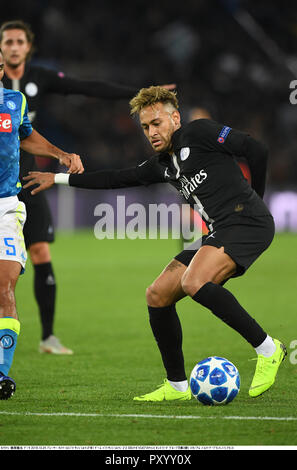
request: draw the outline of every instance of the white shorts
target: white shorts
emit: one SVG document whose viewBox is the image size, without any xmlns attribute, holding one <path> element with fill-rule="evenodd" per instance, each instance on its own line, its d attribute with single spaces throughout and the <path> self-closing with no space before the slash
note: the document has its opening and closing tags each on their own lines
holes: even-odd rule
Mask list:
<svg viewBox="0 0 297 470">
<path fill-rule="evenodd" d="M 23 233 L 23 229 L 26 219 L 26 211 L 25 204 L 18 200 L 17 196 L 10 196 L 12 197 L 0 198 L 0 260 L 5 260 L 16 261 L 20 263 L 22 268 L 21 274 L 24 272 L 27 256 Z"/>
</svg>

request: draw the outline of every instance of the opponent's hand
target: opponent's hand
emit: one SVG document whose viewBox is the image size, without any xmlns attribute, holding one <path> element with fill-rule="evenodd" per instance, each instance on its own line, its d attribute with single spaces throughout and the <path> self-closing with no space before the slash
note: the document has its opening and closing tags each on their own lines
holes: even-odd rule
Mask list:
<svg viewBox="0 0 297 470">
<path fill-rule="evenodd" d="M 54 173 L 44 172 L 28 172 L 30 173 L 22 179 L 29 182 L 22 187 L 25 189 L 35 185 L 38 185 L 38 187 L 32 190 L 30 194 L 34 195 L 53 186 L 55 182 L 55 175 Z"/>
<path fill-rule="evenodd" d="M 79 155 L 75 154 L 64 153 L 64 154 L 59 157 L 59 161 L 61 165 L 65 165 L 68 169 L 68 173 L 75 174 L 75 173 L 80 174 L 84 172 L 84 168 Z"/>
</svg>

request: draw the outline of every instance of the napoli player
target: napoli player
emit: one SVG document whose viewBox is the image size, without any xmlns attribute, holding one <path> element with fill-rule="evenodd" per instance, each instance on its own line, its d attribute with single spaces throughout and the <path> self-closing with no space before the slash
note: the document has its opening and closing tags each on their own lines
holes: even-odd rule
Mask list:
<svg viewBox="0 0 297 470">
<path fill-rule="evenodd" d="M 21 184 L 19 178 L 19 170 L 20 148 L 32 154 L 55 158 L 68 167 L 70 172 L 83 172 L 83 166 L 78 155 L 66 153 L 54 146 L 33 129 L 28 118 L 28 109 L 25 96 L 20 92 L 9 90 L 1 86 L 0 91 L 0 399 L 9 399 L 13 394 L 16 387 L 14 380 L 8 376 L 11 367 L 18 336 L 21 329 L 16 307 L 15 294 L 15 287 L 19 276 L 24 270 L 27 257 L 23 233 L 23 228 L 26 218 L 26 210 L 25 205 L 17 196 L 21 189 Z M 0 81 L 4 74 L 4 65 L 3 56 L 0 49 Z"/>
<path fill-rule="evenodd" d="M 134 88 L 99 80 L 85 80 L 68 76 L 61 72 L 44 67 L 33 65 L 30 62 L 34 45 L 34 35 L 29 25 L 21 21 L 8 21 L 0 26 L 0 46 L 4 54 L 5 68 L 4 87 L 24 92 L 28 103 L 30 121 L 36 126 L 43 97 L 49 93 L 56 93 L 60 95 L 79 94 L 91 97 L 110 99 L 131 99 L 138 90 Z M 34 287 L 35 297 L 39 307 L 42 330 L 39 348 L 40 352 L 59 354 L 73 354 L 72 350 L 62 344 L 54 333 L 55 300 L 56 296 L 56 282 L 50 250 L 50 243 L 54 241 L 54 228 L 50 210 L 45 194 L 40 194 L 33 200 L 29 191 L 22 189 L 18 198 L 25 202 L 27 209 L 27 218 L 24 230 L 25 243 L 34 268 Z M 21 152 L 20 169 L 20 178 L 37 168 L 34 157 Z M 171 88 L 175 85 L 164 85 L 166 87 Z"/>
</svg>

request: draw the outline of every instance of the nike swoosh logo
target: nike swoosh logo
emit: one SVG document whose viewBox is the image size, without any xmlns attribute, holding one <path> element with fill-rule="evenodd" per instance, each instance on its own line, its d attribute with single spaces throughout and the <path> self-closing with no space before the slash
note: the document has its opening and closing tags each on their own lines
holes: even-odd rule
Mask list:
<svg viewBox="0 0 297 470">
<path fill-rule="evenodd" d="M 266 382 L 261 384 L 260 384 L 256 386 L 250 387 L 249 391 L 250 390 L 251 390 L 261 387 L 265 385 L 270 384 L 270 382 Z"/>
</svg>

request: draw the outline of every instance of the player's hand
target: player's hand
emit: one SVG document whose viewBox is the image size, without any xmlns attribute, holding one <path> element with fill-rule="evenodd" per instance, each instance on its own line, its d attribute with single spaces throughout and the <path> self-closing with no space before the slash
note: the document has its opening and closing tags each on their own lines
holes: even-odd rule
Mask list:
<svg viewBox="0 0 297 470">
<path fill-rule="evenodd" d="M 35 185 L 38 185 L 38 187 L 32 190 L 30 194 L 34 195 L 53 186 L 55 182 L 55 175 L 54 173 L 44 172 L 28 172 L 30 173 L 22 179 L 29 182 L 22 187 L 25 189 Z"/>
<path fill-rule="evenodd" d="M 68 169 L 68 173 L 75 174 L 75 173 L 80 174 L 84 172 L 84 168 L 79 155 L 75 154 L 64 153 L 61 157 L 60 155 L 59 161 L 61 165 L 65 165 Z"/>
</svg>

